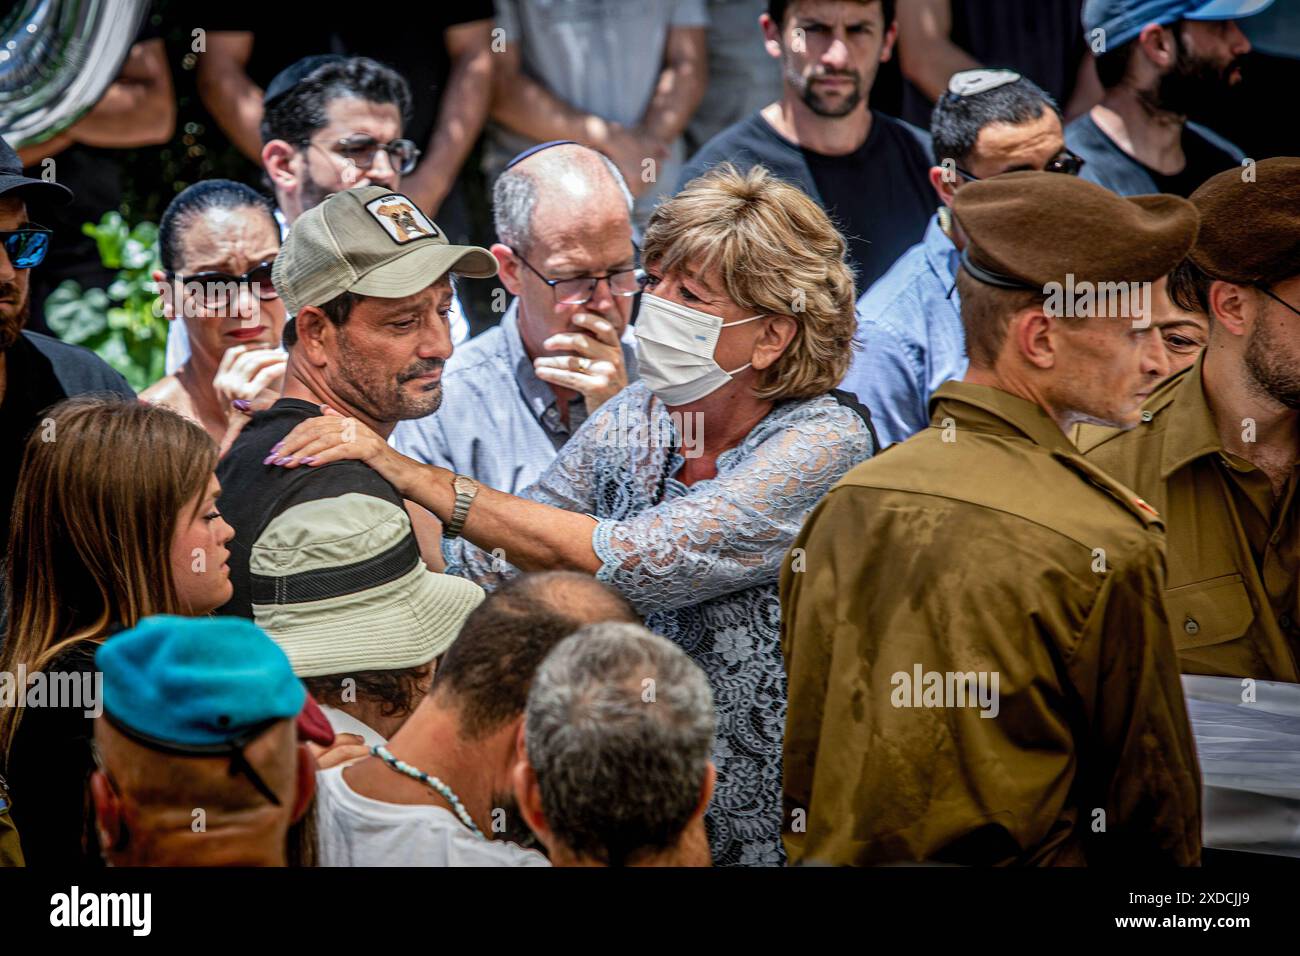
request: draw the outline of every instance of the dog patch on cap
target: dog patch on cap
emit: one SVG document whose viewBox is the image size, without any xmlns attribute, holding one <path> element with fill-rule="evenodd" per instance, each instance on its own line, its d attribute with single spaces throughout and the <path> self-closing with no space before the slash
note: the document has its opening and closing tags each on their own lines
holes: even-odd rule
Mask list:
<svg viewBox="0 0 1300 956">
<path fill-rule="evenodd" d="M 402 244 L 424 238 L 436 238 L 439 234 L 437 227 L 406 197 L 400 194 L 390 194 L 380 197 L 366 204 L 365 208 L 384 228 L 395 242 Z"/>
</svg>

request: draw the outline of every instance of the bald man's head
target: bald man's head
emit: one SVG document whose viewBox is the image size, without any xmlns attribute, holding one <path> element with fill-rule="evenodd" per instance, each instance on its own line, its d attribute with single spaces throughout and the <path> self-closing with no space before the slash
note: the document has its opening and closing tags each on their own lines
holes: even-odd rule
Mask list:
<svg viewBox="0 0 1300 956">
<path fill-rule="evenodd" d="M 548 572 L 517 577 L 493 593 L 469 616 L 456 640 L 437 666 L 431 695 L 439 705 L 457 709 L 462 733 L 470 739 L 480 739 L 523 713 L 533 675 L 551 649 L 571 633 L 588 624 L 609 621 L 641 622 L 632 607 L 618 592 L 591 577 L 573 572 Z"/>
<path fill-rule="evenodd" d="M 499 242 L 531 258 L 539 241 L 552 246 L 576 229 L 601 232 L 627 225 L 630 236 L 630 218 L 633 201 L 630 191 L 614 163 L 598 151 L 576 144 L 564 144 L 545 149 L 528 157 L 506 171 L 498 178 L 493 191 L 494 222 Z"/>
</svg>

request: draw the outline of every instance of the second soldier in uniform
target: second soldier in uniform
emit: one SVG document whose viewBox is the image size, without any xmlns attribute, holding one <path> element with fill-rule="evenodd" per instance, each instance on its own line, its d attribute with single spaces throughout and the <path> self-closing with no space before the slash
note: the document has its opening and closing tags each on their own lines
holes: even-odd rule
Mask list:
<svg viewBox="0 0 1300 956">
<path fill-rule="evenodd" d="M 954 212 L 969 239 L 958 280 L 971 367 L 964 381 L 944 384 L 931 399 L 931 427 L 850 472 L 813 512 L 786 563 L 781 585 L 789 695 L 785 749 L 786 841 L 791 862 L 864 864 L 921 861 L 973 864 L 1076 864 L 1127 861 L 1195 864 L 1201 851 L 1199 773 L 1163 604 L 1164 570 L 1159 517 L 1146 503 L 1079 455 L 1065 435 L 1080 420 L 1133 428 L 1142 401 L 1170 371 L 1160 338 L 1148 323 L 1121 316 L 1063 317 L 1046 305 L 1049 284 L 1147 283 L 1167 274 L 1192 247 L 1199 223 L 1195 207 L 1175 196 L 1124 198 L 1072 177 L 1025 171 L 969 184 L 957 193 Z"/>
</svg>

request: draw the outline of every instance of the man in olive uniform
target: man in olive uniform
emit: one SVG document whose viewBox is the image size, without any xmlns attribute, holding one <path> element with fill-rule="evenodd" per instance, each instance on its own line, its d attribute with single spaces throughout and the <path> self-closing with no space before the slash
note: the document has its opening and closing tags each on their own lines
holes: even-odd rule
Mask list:
<svg viewBox="0 0 1300 956">
<path fill-rule="evenodd" d="M 1158 516 L 1146 503 L 1080 456 L 1065 434 L 1080 420 L 1133 428 L 1143 399 L 1168 373 L 1168 358 L 1150 321 L 1063 305 L 1056 282 L 1076 293 L 1104 282 L 1149 283 L 1175 267 L 1195 241 L 1198 216 L 1187 200 L 1169 196 L 1122 197 L 1076 178 L 1041 172 L 1017 172 L 970 184 L 958 192 L 953 211 L 969 240 L 958 277 L 970 367 L 965 378 L 936 390 L 929 428 L 852 470 L 815 509 L 786 561 L 781 583 L 789 704 L 784 753 L 787 848 L 791 862 L 868 864 L 913 861 L 968 864 L 1198 863 L 1200 852 L 1199 773 L 1163 605 L 1163 545 Z"/>
<path fill-rule="evenodd" d="M 1183 286 L 1212 319 L 1208 346 L 1196 364 L 1151 395 L 1138 428 L 1124 434 L 1083 427 L 1078 443 L 1090 460 L 1142 494 L 1162 513 L 1167 529 L 1166 606 L 1183 673 L 1300 682 L 1300 504 L 1296 500 L 1300 436 L 1300 158 L 1262 160 L 1253 170 L 1231 169 L 1208 180 L 1190 197 L 1203 217 L 1198 243 L 1171 278 L 1171 286 Z"/>
</svg>

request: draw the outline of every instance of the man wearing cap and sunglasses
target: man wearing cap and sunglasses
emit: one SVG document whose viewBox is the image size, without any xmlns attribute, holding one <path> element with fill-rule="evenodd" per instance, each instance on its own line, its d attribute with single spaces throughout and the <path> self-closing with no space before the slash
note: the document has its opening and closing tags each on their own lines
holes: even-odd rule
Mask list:
<svg viewBox="0 0 1300 956">
<path fill-rule="evenodd" d="M 442 403 L 442 367 L 453 351 L 447 317 L 452 298 L 452 274 L 484 279 L 496 274 L 497 262 L 485 248 L 453 245 L 408 196 L 374 185 L 337 192 L 302 214 L 289 232 L 272 269 L 272 280 L 293 319 L 285 326 L 283 341 L 289 353 L 283 396 L 268 409 L 254 414 L 217 469 L 223 488 L 223 514 L 236 531 L 228 563 L 234 594 L 220 612 L 252 618 L 257 588 L 250 578 L 250 551 L 273 520 L 294 506 L 329 498 L 336 503 L 338 525 L 360 528 L 361 516 L 348 505 L 359 494 L 392 503 L 405 536 L 409 536 L 403 498 L 371 468 L 357 462 L 318 471 L 272 468 L 280 442 L 299 422 L 321 415 L 321 404 L 361 421 L 387 438 L 398 421 L 431 415 Z M 439 571 L 443 565 L 436 539 L 421 553 Z M 349 581 L 333 578 L 318 596 L 346 592 Z M 417 523 L 422 512 L 412 506 Z"/>
<path fill-rule="evenodd" d="M 1105 95 L 1102 102 L 1067 127 L 1067 143 L 1090 164 L 1081 175 L 1125 196 L 1164 192 L 1187 197 L 1214 173 L 1239 166 L 1245 156 L 1239 148 L 1214 132 L 1186 120 L 1191 110 L 1207 108 L 1242 80 L 1243 58 L 1252 51 L 1251 43 L 1235 21 L 1263 12 L 1274 0 L 1086 0 L 1082 13 L 1083 24 Z"/>
<path fill-rule="evenodd" d="M 955 279 L 959 255 L 967 240 L 950 213 L 956 191 L 965 184 L 1014 170 L 1033 169 L 1077 175 L 1083 162 L 1065 147 L 1062 116 L 1056 103 L 1032 81 L 1011 70 L 976 69 L 953 74 L 946 93 L 935 104 L 931 126 L 934 162 L 928 178 L 941 203 L 921 241 L 910 249 L 858 300 L 858 349 L 842 385 L 869 407 L 882 444 L 901 442 L 929 424 L 929 397 L 943 382 L 961 378 L 968 366 Z"/>
<path fill-rule="evenodd" d="M 87 349 L 23 329 L 30 311 L 29 292 L 30 270 L 41 263 L 55 238 L 52 232 L 32 221 L 29 215 L 29 202 L 34 210 L 69 203 L 72 194 L 65 186 L 23 176 L 19 157 L 7 143 L 0 139 L 0 550 L 7 541 L 11 508 L 25 441 L 40 421 L 40 413 L 54 403 L 74 395 L 97 392 L 111 392 L 132 398 L 136 395 L 124 378 Z"/>
<path fill-rule="evenodd" d="M 392 445 L 411 458 L 469 476 L 497 490 L 516 494 L 539 478 L 571 436 L 598 407 L 636 378 L 634 348 L 627 334 L 635 300 L 642 287 L 631 223 L 632 197 L 615 164 L 586 146 L 561 141 L 533 147 L 511 161 L 494 185 L 493 200 L 497 242 L 492 247 L 504 286 L 515 296 L 498 325 L 469 341 L 448 363 L 444 384 L 449 409 L 475 409 L 473 414 L 439 414 L 398 424 Z"/>
</svg>

